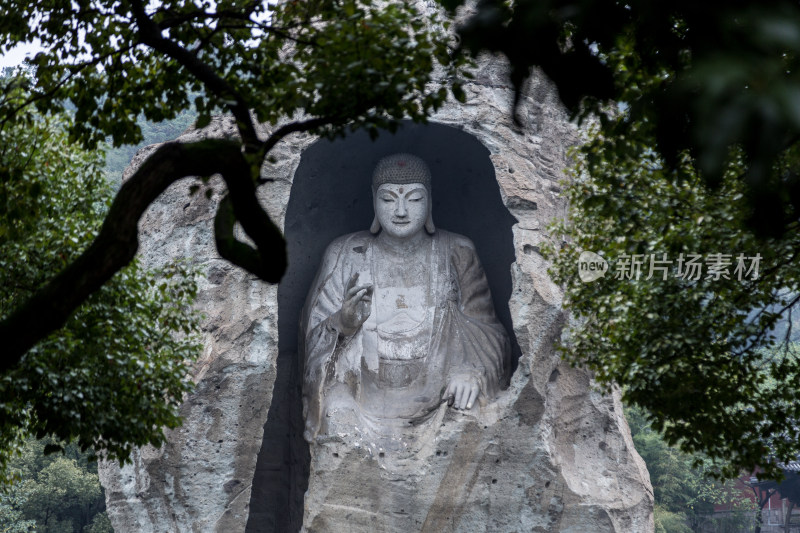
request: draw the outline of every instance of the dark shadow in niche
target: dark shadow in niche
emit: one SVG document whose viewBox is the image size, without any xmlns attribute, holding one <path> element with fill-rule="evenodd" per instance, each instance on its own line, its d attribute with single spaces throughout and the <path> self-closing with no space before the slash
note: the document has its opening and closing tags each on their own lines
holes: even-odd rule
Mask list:
<svg viewBox="0 0 800 533">
<path fill-rule="evenodd" d="M 413 153 L 426 161 L 432 172 L 433 218 L 436 226 L 468 237 L 474 242 L 487 275 L 498 316 L 512 339 L 512 372 L 521 352 L 514 336 L 508 304 L 512 288 L 510 265 L 515 259 L 511 227 L 516 221 L 503 204 L 488 151 L 475 137 L 458 129 L 438 124 L 420 125 L 405 123 L 396 134 L 383 133 L 374 142 L 362 130 L 335 141 L 320 140 L 305 151 L 295 175 L 287 210 L 285 228 L 289 257 L 289 268 L 279 287 L 279 351 L 276 380 L 253 485 L 247 531 L 251 533 L 299 531 L 302 521 L 304 493 L 307 487 L 309 462 L 308 447 L 302 438 L 303 424 L 301 413 L 301 363 L 297 355 L 298 323 L 306 295 L 327 246 L 337 236 L 369 228 L 373 218 L 371 176 L 378 159 L 399 152 Z"/>
</svg>

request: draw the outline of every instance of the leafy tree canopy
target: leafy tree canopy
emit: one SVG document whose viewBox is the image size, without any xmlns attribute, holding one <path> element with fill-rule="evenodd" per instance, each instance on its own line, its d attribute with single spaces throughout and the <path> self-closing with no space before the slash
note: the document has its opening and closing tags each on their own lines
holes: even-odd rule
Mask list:
<svg viewBox="0 0 800 533">
<path fill-rule="evenodd" d="M 111 458 L 126 459 L 134 445 L 163 443 L 163 428 L 179 425 L 178 407 L 184 394 L 190 389 L 187 366 L 199 351 L 199 316 L 191 307 L 197 289 L 193 272 L 179 262 L 162 272 L 148 272 L 133 261 L 90 297 L 70 316 L 65 325 L 47 336 L 26 354 L 22 362 L 0 375 L 0 484 L 8 483 L 13 473 L 7 467 L 27 434 L 56 436 L 57 440 L 74 441 L 83 449 L 101 450 Z M 102 152 L 86 152 L 69 143 L 61 121 L 30 115 L 25 122 L 0 130 L 0 317 L 5 317 L 76 257 L 97 233 L 110 201 L 110 192 L 102 172 Z M 59 449 L 54 443 L 48 451 Z"/>
<path fill-rule="evenodd" d="M 137 221 L 146 208 L 169 185 L 182 177 L 221 174 L 229 189 L 215 216 L 215 238 L 220 255 L 267 281 L 278 282 L 286 266 L 284 239 L 256 199 L 260 171 L 272 147 L 288 134 L 307 131 L 333 136 L 346 128 L 364 127 L 376 134 L 381 127 L 392 128 L 398 119 L 424 120 L 448 95 L 441 82 L 456 80 L 465 59 L 451 61 L 447 39 L 441 35 L 445 25 L 419 12 L 412 3 L 357 0 L 318 0 L 303 2 L 222 1 L 214 2 L 177 0 L 149 3 L 138 0 L 27 3 L 16 0 L 0 1 L 5 16 L 0 21 L 0 52 L 20 42 L 38 38 L 46 49 L 31 60 L 35 82 L 14 79 L 0 91 L 0 129 L 19 120 L 20 110 L 34 104 L 43 115 L 57 113 L 69 103 L 75 107 L 74 119 L 66 126 L 71 139 L 90 149 L 109 135 L 115 145 L 140 141 L 139 114 L 152 121 L 171 119 L 191 105 L 199 112 L 198 126 L 206 125 L 212 113 L 228 112 L 236 119 L 238 137 L 160 146 L 119 191 L 93 244 L 0 322 L 0 334 L 9 340 L 0 363 L 0 371 L 12 368 L 29 349 L 67 321 L 76 308 L 133 258 L 137 248 Z M 238 221 L 254 245 L 237 240 L 232 229 Z M 273 125 L 265 137 L 256 127 L 258 121 Z"/>
<path fill-rule="evenodd" d="M 789 0 L 706 2 L 687 0 L 518 0 L 478 0 L 476 12 L 458 29 L 465 49 L 496 51 L 507 56 L 512 66 L 512 80 L 519 91 L 532 66 L 538 66 L 556 85 L 563 102 L 577 117 L 595 113 L 606 118 L 610 104 L 624 104 L 628 123 L 648 124 L 651 146 L 672 169 L 688 152 L 704 182 L 716 187 L 723 181 L 732 146 L 740 149 L 745 163 L 740 179 L 746 184 L 749 227 L 762 234 L 778 235 L 800 216 L 800 167 L 780 165 L 783 155 L 800 142 L 800 5 Z M 604 132 L 625 135 L 613 121 L 603 124 Z M 451 9 L 463 4 L 464 0 L 442 0 Z"/>
<path fill-rule="evenodd" d="M 800 376 L 800 359 L 790 338 L 774 336 L 773 329 L 800 299 L 800 273 L 796 267 L 800 233 L 794 231 L 764 240 L 741 229 L 747 210 L 741 175 L 744 162 L 734 158 L 716 192 L 704 186 L 688 158 L 680 164 L 681 180 L 677 180 L 646 142 L 634 139 L 607 138 L 597 134 L 579 149 L 579 160 L 566 191 L 571 206 L 568 220 L 558 228 L 568 243 L 562 250 L 553 250 L 555 279 L 564 285 L 567 305 L 577 315 L 564 353 L 571 361 L 591 367 L 601 382 L 620 384 L 627 402 L 647 409 L 657 430 L 663 430 L 667 441 L 691 453 L 703 452 L 720 464 L 727 476 L 762 465 L 768 475 L 779 475 L 775 463 L 790 461 L 800 450 L 800 393 L 796 385 Z M 610 265 L 605 277 L 585 283 L 576 275 L 582 251 L 598 252 Z"/>
<path fill-rule="evenodd" d="M 797 264 L 800 206 L 800 122 L 796 104 L 800 89 L 800 7 L 795 1 L 725 2 L 580 0 L 482 0 L 459 30 L 464 48 L 505 53 L 512 66 L 512 79 L 519 92 L 533 65 L 552 78 L 565 105 L 579 118 L 593 125 L 584 145 L 575 150 L 577 164 L 564 191 L 570 203 L 570 220 L 558 228 L 565 241 L 563 249 L 548 252 L 555 259 L 554 276 L 565 287 L 566 305 L 576 315 L 565 356 L 594 370 L 601 383 L 619 383 L 628 402 L 647 409 L 656 429 L 663 430 L 667 441 L 691 453 L 704 452 L 729 476 L 761 464 L 767 476 L 780 476 L 779 462 L 793 460 L 800 450 L 800 397 L 797 392 L 800 364 L 792 346 L 791 313 L 800 293 L 800 275 Z M 582 251 L 598 252 L 610 265 L 603 278 L 584 284 L 576 274 Z M 703 269 L 699 277 L 687 276 L 687 262 L 692 259 Z M 458 0 L 445 0 L 450 9 L 464 3 Z"/>
<path fill-rule="evenodd" d="M 12 460 L 11 468 L 23 479 L 0 493 L 0 530 L 20 533 L 32 531 L 55 533 L 111 533 L 113 529 L 105 512 L 105 503 L 102 488 L 99 481 L 96 462 L 90 461 L 86 453 L 81 452 L 75 444 L 61 444 L 64 454 L 45 454 L 44 449 L 55 442 L 51 439 L 37 440 L 29 437 L 24 444 L 22 454 Z"/>
</svg>

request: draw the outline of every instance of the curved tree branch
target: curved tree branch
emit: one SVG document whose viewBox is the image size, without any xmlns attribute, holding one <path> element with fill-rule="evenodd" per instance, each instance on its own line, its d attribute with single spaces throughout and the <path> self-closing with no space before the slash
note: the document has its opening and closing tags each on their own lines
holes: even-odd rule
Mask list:
<svg viewBox="0 0 800 533">
<path fill-rule="evenodd" d="M 318 117 L 286 124 L 273 131 L 261 147 L 261 156 L 266 158 L 266 155 L 280 140 L 293 133 L 307 132 L 338 123 L 337 121 L 326 117 Z"/>
<path fill-rule="evenodd" d="M 22 306 L 0 323 L 0 335 L 4 340 L 0 364 L 0 372 L 7 371 L 18 363 L 26 352 L 48 335 L 64 325 L 76 308 L 133 259 L 138 249 L 138 221 L 153 201 L 175 181 L 188 176 L 204 176 L 220 173 L 229 188 L 230 205 L 236 218 L 256 244 L 261 258 L 253 272 L 269 282 L 278 282 L 286 266 L 285 243 L 279 231 L 258 203 L 251 168 L 239 142 L 227 140 L 212 139 L 191 143 L 167 143 L 158 148 L 120 189 L 111 206 L 99 233 L 87 250 L 35 294 Z"/>
<path fill-rule="evenodd" d="M 234 230 L 236 219 L 233 206 L 233 202 L 230 195 L 226 195 L 219 205 L 214 221 L 215 242 L 220 256 L 229 261 L 266 280 L 274 279 L 279 280 L 282 272 L 286 265 L 285 261 L 280 261 L 280 258 L 269 254 L 261 253 L 260 248 L 255 248 L 236 239 L 234 235 Z M 282 236 L 278 228 L 273 225 L 268 237 L 276 242 L 271 248 L 277 248 L 282 245 Z"/>
</svg>

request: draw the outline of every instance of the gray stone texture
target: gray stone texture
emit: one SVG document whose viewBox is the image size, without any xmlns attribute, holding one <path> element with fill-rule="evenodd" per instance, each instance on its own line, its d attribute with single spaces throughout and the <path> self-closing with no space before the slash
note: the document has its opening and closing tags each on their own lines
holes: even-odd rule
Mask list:
<svg viewBox="0 0 800 533">
<path fill-rule="evenodd" d="M 289 138 L 275 149 L 276 162 L 264 166 L 263 175 L 275 180 L 260 189 L 261 201 L 274 219 L 284 224 L 290 251 L 290 271 L 279 287 L 267 285 L 218 258 L 210 227 L 219 193 L 208 201 L 203 194 L 188 196 L 189 179 L 176 184 L 155 203 L 141 222 L 142 259 L 153 266 L 186 255 L 206 269 L 198 304 L 207 317 L 204 323 L 205 349 L 192 369 L 197 388 L 180 408 L 185 425 L 168 433 L 168 443 L 159 449 L 141 448 L 130 465 L 100 464 L 111 520 L 117 532 L 225 532 L 348 531 L 591 532 L 644 533 L 653 531 L 653 495 L 645 465 L 634 449 L 617 394 L 601 395 L 585 371 L 564 365 L 553 348 L 567 319 L 561 308 L 561 290 L 550 281 L 540 247 L 551 240 L 547 223 L 566 212 L 559 184 L 568 161 L 566 149 L 578 141 L 578 131 L 568 121 L 550 84 L 539 75 L 530 79 L 519 112 L 525 127 L 515 128 L 510 115 L 511 93 L 502 61 L 484 57 L 473 82 L 466 86 L 467 103 L 448 102 L 431 120 L 432 126 L 406 126 L 396 137 L 384 133 L 375 144 L 356 134 L 333 144 L 306 135 Z M 474 241 L 488 274 L 498 315 L 514 338 L 516 364 L 509 388 L 479 414 L 446 413 L 439 434 L 431 446 L 404 464 L 333 440 L 308 447 L 303 440 L 296 349 L 297 317 L 323 248 L 333 237 L 368 227 L 371 219 L 368 176 L 380 156 L 399 151 L 417 153 L 431 165 L 434 176 L 434 220 L 439 227 L 467 235 Z M 458 207 L 481 189 L 492 188 L 501 208 L 490 207 L 486 219 L 471 214 L 474 229 L 459 227 Z M 330 191 L 322 183 L 334 175 L 352 200 L 335 208 L 316 205 L 308 190 Z M 185 134 L 181 140 L 234 134 L 230 121 L 216 119 L 206 129 Z M 436 176 L 463 177 L 465 186 L 453 192 L 450 201 L 437 195 Z M 485 162 L 474 177 L 446 174 L 460 160 Z M 146 158 L 149 148 L 136 155 L 128 174 Z M 361 190 L 357 169 L 364 168 L 363 196 L 348 191 Z M 210 186 L 222 192 L 221 182 L 212 179 Z"/>
</svg>

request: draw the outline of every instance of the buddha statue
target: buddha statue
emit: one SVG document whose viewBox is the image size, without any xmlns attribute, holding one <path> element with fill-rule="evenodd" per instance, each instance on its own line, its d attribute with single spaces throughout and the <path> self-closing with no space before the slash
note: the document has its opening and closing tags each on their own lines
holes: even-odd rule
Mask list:
<svg viewBox="0 0 800 533">
<path fill-rule="evenodd" d="M 435 413 L 449 408 L 467 412 L 494 399 L 507 378 L 510 353 L 509 337 L 496 316 L 487 280 L 472 242 L 466 237 L 435 228 L 431 213 L 431 173 L 424 161 L 410 154 L 397 154 L 380 159 L 373 174 L 372 187 L 375 218 L 369 230 L 343 236 L 330 243 L 306 300 L 301 323 L 301 352 L 304 358 L 303 399 L 307 441 L 326 435 L 365 435 L 380 439 L 425 426 Z"/>
</svg>

